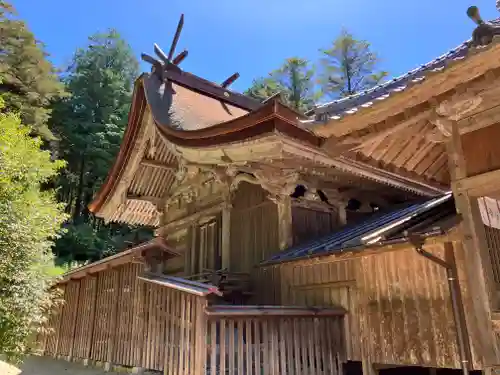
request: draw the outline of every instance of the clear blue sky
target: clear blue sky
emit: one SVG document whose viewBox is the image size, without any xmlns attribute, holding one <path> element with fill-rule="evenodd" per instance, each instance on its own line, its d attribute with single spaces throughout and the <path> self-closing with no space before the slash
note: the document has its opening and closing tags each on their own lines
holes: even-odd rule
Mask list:
<svg viewBox="0 0 500 375">
<path fill-rule="evenodd" d="M 177 51 L 187 48 L 190 56 L 182 63 L 182 68 L 212 81 L 221 82 L 237 70 L 242 76 L 232 85 L 233 89 L 242 91 L 249 86 L 253 78 L 264 75 L 278 67 L 285 58 L 295 56 L 318 60 L 318 49 L 328 47 L 344 25 L 357 37 L 368 40 L 382 59 L 382 67 L 392 76 L 401 74 L 440 55 L 470 37 L 474 26 L 465 13 L 468 5 L 477 4 L 485 20 L 500 17 L 495 7 L 495 0 L 434 0 L 186 0 L 87 0 L 83 1 L 53 0 L 12 0 L 21 17 L 26 20 L 38 39 L 45 43 L 54 63 L 60 67 L 69 62 L 76 47 L 85 45 L 87 36 L 97 31 L 112 27 L 117 29 L 130 44 L 138 57 L 141 52 L 152 53 L 153 42 L 158 43 L 165 51 L 169 48 L 180 14 L 185 13 L 185 23 Z M 143 70 L 149 69 L 147 65 L 142 65 Z"/>
</svg>

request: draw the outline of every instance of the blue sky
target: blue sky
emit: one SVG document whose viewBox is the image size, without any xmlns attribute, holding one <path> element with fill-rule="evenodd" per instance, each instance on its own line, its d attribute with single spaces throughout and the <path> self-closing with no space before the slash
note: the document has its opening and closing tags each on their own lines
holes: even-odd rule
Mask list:
<svg viewBox="0 0 500 375">
<path fill-rule="evenodd" d="M 254 78 L 261 76 L 278 67 L 285 58 L 295 56 L 315 61 L 319 55 L 318 50 L 329 46 L 342 27 L 346 27 L 357 37 L 369 41 L 382 60 L 381 67 L 393 76 L 401 74 L 440 55 L 470 37 L 474 26 L 465 13 L 470 0 L 302 0 L 109 0 L 65 1 L 61 0 L 12 0 L 20 15 L 39 39 L 45 43 L 51 59 L 58 67 L 67 64 L 76 48 L 85 45 L 87 36 L 97 31 L 112 27 L 117 29 L 130 44 L 138 57 L 141 52 L 152 53 L 153 43 L 157 43 L 165 50 L 169 49 L 180 14 L 185 13 L 185 23 L 177 51 L 187 48 L 190 54 L 181 66 L 186 70 L 210 80 L 220 82 L 237 71 L 242 75 L 231 87 L 236 90 L 245 90 Z M 473 4 L 478 6 L 484 19 L 500 17 L 495 7 L 495 0 L 476 0 Z M 149 69 L 147 65 L 141 65 L 143 70 Z"/>
</svg>

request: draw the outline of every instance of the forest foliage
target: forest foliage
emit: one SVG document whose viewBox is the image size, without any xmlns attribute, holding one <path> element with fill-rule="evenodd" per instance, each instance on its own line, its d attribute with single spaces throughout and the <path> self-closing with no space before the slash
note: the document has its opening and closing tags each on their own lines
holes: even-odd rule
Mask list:
<svg viewBox="0 0 500 375">
<path fill-rule="evenodd" d="M 369 42 L 357 39 L 348 30 L 343 29 L 328 48 L 320 50 L 320 57 L 317 64 L 313 64 L 309 61 L 297 57 L 286 59 L 282 66 L 271 72 L 265 77 L 257 78 L 246 92 L 246 94 L 258 100 L 264 100 L 273 95 L 280 94 L 282 100 L 297 111 L 305 112 L 313 108 L 315 103 L 322 99 L 335 99 L 352 95 L 370 88 L 380 83 L 387 76 L 387 72 L 379 69 L 380 59 L 372 50 Z"/>
<path fill-rule="evenodd" d="M 57 202 L 54 189 L 41 188 L 53 178 L 64 165 L 64 161 L 52 161 L 50 152 L 41 150 L 42 138 L 31 136 L 32 128 L 21 124 L 21 116 L 5 109 L 3 98 L 0 104 L 0 185 L 0 351 L 10 359 L 17 360 L 29 349 L 29 340 L 36 331 L 44 327 L 47 316 L 54 302 L 53 295 L 49 290 L 53 277 L 54 260 L 51 249 L 62 224 L 66 218 L 62 204 Z"/>
</svg>

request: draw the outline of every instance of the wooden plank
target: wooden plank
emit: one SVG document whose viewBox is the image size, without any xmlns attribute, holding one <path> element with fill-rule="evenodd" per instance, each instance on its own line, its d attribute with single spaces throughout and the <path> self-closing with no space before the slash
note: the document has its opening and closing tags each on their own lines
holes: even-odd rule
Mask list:
<svg viewBox="0 0 500 375">
<path fill-rule="evenodd" d="M 237 368 L 238 374 L 243 374 L 245 369 L 244 364 L 244 321 L 240 319 L 241 320 L 237 320 L 237 338 L 236 342 L 237 348 Z"/>
<path fill-rule="evenodd" d="M 168 354 L 167 359 L 165 362 L 168 367 L 168 372 L 167 370 L 168 375 L 174 374 L 174 360 L 175 350 L 174 346 L 175 332 L 175 317 L 176 309 L 175 300 L 173 297 L 172 293 L 166 293 L 167 298 L 168 302 L 168 342 L 167 340 Z"/>
<path fill-rule="evenodd" d="M 500 169 L 496 170 L 469 177 L 464 177 L 456 180 L 452 182 L 452 186 L 454 191 L 458 193 L 467 192 L 468 196 L 475 197 L 488 196 L 489 194 L 498 193 L 498 186 L 500 179 Z"/>
<path fill-rule="evenodd" d="M 211 346 L 210 349 L 210 374 L 216 374 L 217 372 L 217 365 L 220 363 L 217 360 L 217 351 L 219 346 L 217 342 L 217 322 L 216 320 L 212 320 L 211 322 L 210 320 L 210 332 L 211 336 L 210 341 Z M 222 358 L 222 355 L 219 357 Z M 199 350 L 199 348 L 196 349 Z"/>
<path fill-rule="evenodd" d="M 235 372 L 235 349 L 236 351 L 235 344 L 235 323 L 233 319 L 228 320 L 228 341 L 229 361 L 228 370 L 231 375 Z"/>
<path fill-rule="evenodd" d="M 107 354 L 106 358 L 108 362 L 112 363 L 114 355 L 114 351 L 117 340 L 118 311 L 120 300 L 120 286 L 121 278 L 123 267 L 116 270 L 112 270 L 112 284 L 114 300 L 112 306 L 111 315 L 110 313 L 111 318 L 109 321 L 110 324 L 109 329 L 110 334 L 108 339 L 109 339 Z"/>
<path fill-rule="evenodd" d="M 264 368 L 262 364 L 262 358 L 261 354 L 263 349 L 261 332 L 261 328 L 263 328 L 261 325 L 259 320 L 253 318 L 252 323 L 254 329 L 255 337 L 255 342 L 257 346 L 255 350 L 255 374 L 258 375 L 265 373 Z"/>
<path fill-rule="evenodd" d="M 220 374 L 226 374 L 226 358 L 227 352 L 226 333 L 227 329 L 226 328 L 227 324 L 227 320 L 221 318 L 220 323 Z"/>
<path fill-rule="evenodd" d="M 286 322 L 284 319 L 280 319 L 278 323 L 279 325 L 279 334 L 278 338 L 279 350 L 280 370 L 279 374 L 288 374 L 291 372 L 287 368 L 287 363 L 291 358 L 287 359 L 287 355 L 286 346 L 287 346 L 286 339 Z"/>
<path fill-rule="evenodd" d="M 251 375 L 253 374 L 252 367 L 253 362 L 254 364 L 253 352 L 257 344 L 255 340 L 255 335 L 252 335 L 252 320 L 248 319 L 245 322 L 245 341 L 246 367 L 246 374 Z"/>
<path fill-rule="evenodd" d="M 222 268 L 229 268 L 231 263 L 230 259 L 231 251 L 231 212 L 232 208 L 231 206 L 231 202 L 226 202 L 226 204 L 222 207 L 221 220 L 222 221 L 221 226 L 222 233 L 221 244 L 222 264 Z"/>
<path fill-rule="evenodd" d="M 78 314 L 79 309 L 80 305 L 79 303 L 80 301 L 80 293 L 84 293 L 80 290 L 82 289 L 81 282 L 82 284 L 81 280 L 80 280 L 75 283 L 77 284 L 76 291 L 73 291 L 77 294 L 76 295 L 73 301 L 74 301 L 74 305 L 73 309 L 74 309 L 72 320 L 73 320 L 72 325 L 71 337 L 70 346 L 70 350 L 68 355 L 71 359 L 75 350 L 75 345 L 77 345 L 78 341 L 76 335 L 77 323 L 79 319 Z"/>
</svg>

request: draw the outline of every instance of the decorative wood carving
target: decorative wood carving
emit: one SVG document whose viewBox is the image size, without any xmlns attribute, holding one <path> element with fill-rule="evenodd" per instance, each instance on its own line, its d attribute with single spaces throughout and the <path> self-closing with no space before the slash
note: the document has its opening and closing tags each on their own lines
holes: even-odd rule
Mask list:
<svg viewBox="0 0 500 375">
<path fill-rule="evenodd" d="M 482 96 L 476 96 L 472 97 L 462 97 L 456 98 L 442 102 L 437 108 L 436 111 L 438 115 L 449 118 L 450 120 L 457 121 L 461 119 L 479 107 L 483 101 Z"/>
</svg>

